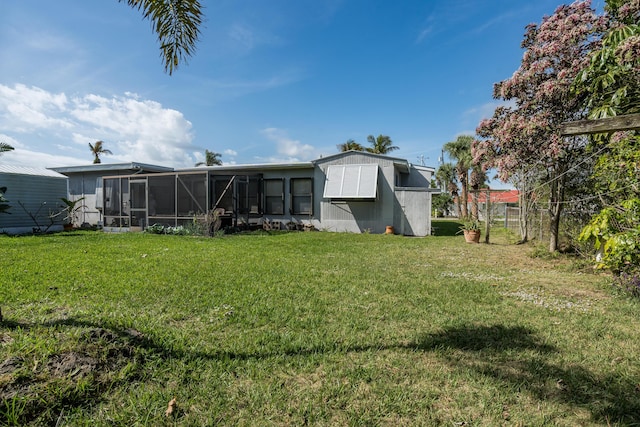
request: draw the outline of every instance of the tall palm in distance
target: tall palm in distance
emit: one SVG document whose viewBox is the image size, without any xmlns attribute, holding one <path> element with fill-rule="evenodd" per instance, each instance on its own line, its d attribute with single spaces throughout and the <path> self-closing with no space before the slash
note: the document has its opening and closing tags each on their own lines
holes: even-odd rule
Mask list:
<svg viewBox="0 0 640 427">
<path fill-rule="evenodd" d="M 461 187 L 461 192 L 460 196 L 461 202 L 461 209 L 460 214 L 462 218 L 467 219 L 469 215 L 467 207 L 469 182 L 469 170 L 472 166 L 471 145 L 474 139 L 472 136 L 466 135 L 459 135 L 455 141 L 451 141 L 446 143 L 443 148 L 448 153 L 450 157 L 456 160 L 455 169 L 458 176 L 457 177 Z"/>
<path fill-rule="evenodd" d="M 195 167 L 204 166 L 211 166 L 218 165 L 216 166 L 222 165 L 222 162 L 219 157 L 221 157 L 221 153 L 214 152 L 207 150 L 205 150 L 205 161 L 203 162 L 199 162 L 195 164 Z"/>
<path fill-rule="evenodd" d="M 100 164 L 101 162 L 100 156 L 104 154 L 108 154 L 110 155 L 113 153 L 109 150 L 104 148 L 103 143 L 103 141 L 99 140 L 100 141 L 96 141 L 94 144 L 88 143 L 91 152 L 94 156 L 93 164 Z"/>
<path fill-rule="evenodd" d="M 372 135 L 367 136 L 367 140 L 372 146 L 366 149 L 366 151 L 371 153 L 378 154 L 387 154 L 400 148 L 398 146 L 394 146 L 390 137 L 385 135 L 380 134 L 377 138 Z"/>
<path fill-rule="evenodd" d="M 0 143 L 0 153 L 2 153 L 14 150 L 14 146 L 13 148 L 11 145 L 1 142 Z"/>
<path fill-rule="evenodd" d="M 338 144 L 337 147 L 340 152 L 344 152 L 353 150 L 354 151 L 365 151 L 365 148 L 354 140 L 350 139 L 345 142 L 346 143 L 340 144 Z"/>
<path fill-rule="evenodd" d="M 458 191 L 457 180 L 457 174 L 452 163 L 445 163 L 440 166 L 436 172 L 436 180 L 441 189 L 450 193 L 451 197 L 456 201 L 456 209 L 458 216 L 460 216 L 461 208 L 461 204 L 459 195 Z"/>
</svg>

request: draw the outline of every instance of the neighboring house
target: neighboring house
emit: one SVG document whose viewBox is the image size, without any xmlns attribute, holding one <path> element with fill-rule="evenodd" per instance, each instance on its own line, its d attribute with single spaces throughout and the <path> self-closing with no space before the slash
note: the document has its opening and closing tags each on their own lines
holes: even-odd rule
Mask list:
<svg viewBox="0 0 640 427">
<path fill-rule="evenodd" d="M 171 226 L 185 225 L 213 210 L 225 226 L 262 226 L 271 228 L 310 227 L 329 231 L 382 233 L 391 225 L 399 235 L 424 236 L 431 233 L 431 194 L 439 190 L 429 188 L 435 169 L 413 165 L 403 159 L 356 151 L 349 151 L 307 162 L 246 165 L 229 165 L 193 168 L 170 171 L 151 171 L 133 174 L 103 175 L 103 200 L 102 209 L 105 231 L 128 231 L 141 230 L 156 223 Z"/>
<path fill-rule="evenodd" d="M 67 197 L 67 177 L 51 170 L 5 165 L 0 165 L 0 187 L 7 187 L 5 196 L 10 207 L 7 213 L 0 214 L 0 233 L 13 234 L 20 234 L 51 231 L 59 231 L 63 230 L 64 215 L 59 214 L 65 206 L 61 199 Z"/>
<path fill-rule="evenodd" d="M 102 187 L 102 177 L 106 175 L 130 175 L 140 173 L 152 173 L 173 171 L 172 168 L 165 167 L 131 162 L 133 163 L 103 164 L 104 163 L 79 166 L 57 167 L 49 169 L 69 177 L 69 189 L 67 198 L 73 201 L 84 198 L 81 203 L 82 206 L 78 213 L 77 223 L 72 225 L 79 227 L 83 224 L 97 225 L 102 223 L 102 204 L 103 200 Z"/>
<path fill-rule="evenodd" d="M 519 204 L 519 191 L 515 189 L 505 190 L 496 190 L 480 189 L 478 196 L 478 209 L 480 218 L 483 219 L 486 210 L 487 192 L 489 192 L 489 199 L 491 210 L 491 214 L 493 218 L 499 217 L 504 218 L 508 207 L 517 207 Z M 470 210 L 473 202 L 471 194 L 469 194 L 468 201 L 468 206 Z"/>
</svg>

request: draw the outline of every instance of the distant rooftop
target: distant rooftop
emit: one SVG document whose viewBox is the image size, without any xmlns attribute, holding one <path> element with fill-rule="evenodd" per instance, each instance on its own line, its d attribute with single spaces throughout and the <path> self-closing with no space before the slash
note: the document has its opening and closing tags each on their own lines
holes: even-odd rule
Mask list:
<svg viewBox="0 0 640 427">
<path fill-rule="evenodd" d="M 9 165 L 0 165 L 0 173 L 9 174 L 23 175 L 40 176 L 44 176 L 58 178 L 62 178 L 66 179 L 67 177 L 55 171 L 47 169 L 41 168 L 30 167 Z"/>
<path fill-rule="evenodd" d="M 97 172 L 119 171 L 126 170 L 134 172 L 171 172 L 175 170 L 173 168 L 155 165 L 133 162 L 129 163 L 104 163 L 76 166 L 58 167 L 48 168 L 54 171 L 65 174 L 70 173 Z"/>
</svg>

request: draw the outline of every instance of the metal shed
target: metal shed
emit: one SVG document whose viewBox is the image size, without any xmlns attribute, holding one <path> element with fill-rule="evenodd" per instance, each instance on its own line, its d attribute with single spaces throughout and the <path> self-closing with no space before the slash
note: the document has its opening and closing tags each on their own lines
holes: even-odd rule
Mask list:
<svg viewBox="0 0 640 427">
<path fill-rule="evenodd" d="M 10 207 L 6 213 L 0 214 L 0 233 L 13 234 L 21 234 L 37 232 L 58 231 L 63 229 L 63 218 L 59 215 L 54 218 L 54 214 L 59 213 L 63 206 L 61 198 L 67 198 L 67 177 L 51 170 L 7 165 L 0 165 L 0 187 L 6 187 L 5 197 Z"/>
</svg>

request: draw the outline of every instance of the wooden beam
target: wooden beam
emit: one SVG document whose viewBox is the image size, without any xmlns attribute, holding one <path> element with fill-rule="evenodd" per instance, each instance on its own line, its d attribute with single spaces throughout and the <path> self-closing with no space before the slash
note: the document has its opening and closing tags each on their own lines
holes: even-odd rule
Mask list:
<svg viewBox="0 0 640 427">
<path fill-rule="evenodd" d="M 628 114 L 630 115 L 625 115 L 599 119 L 570 122 L 563 123 L 560 128 L 563 136 L 567 136 L 602 133 L 609 133 L 618 131 L 633 130 L 640 130 L 640 114 Z"/>
</svg>

